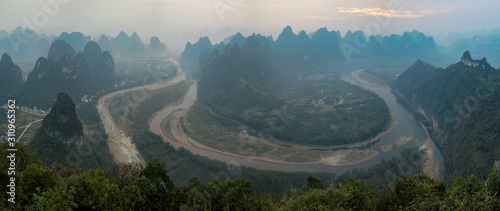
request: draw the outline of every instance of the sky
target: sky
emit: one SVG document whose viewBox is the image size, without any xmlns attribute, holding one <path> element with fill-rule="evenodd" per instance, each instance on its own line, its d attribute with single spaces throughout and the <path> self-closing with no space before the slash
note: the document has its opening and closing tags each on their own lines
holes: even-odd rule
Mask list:
<svg viewBox="0 0 500 211">
<path fill-rule="evenodd" d="M 62 32 L 78 31 L 90 36 L 108 35 L 115 36 L 121 31 L 125 31 L 129 36 L 136 31 L 144 42 L 148 43 L 151 36 L 157 36 L 169 46 L 182 48 L 186 41 L 195 41 L 201 36 L 209 35 L 213 41 L 218 42 L 224 38 L 240 30 L 245 36 L 254 33 L 277 36 L 285 26 L 291 26 L 296 34 L 301 30 L 312 32 L 323 27 L 345 33 L 349 30 L 362 30 L 367 34 L 378 34 L 385 35 L 394 33 L 401 34 L 406 31 L 418 30 L 428 34 L 444 34 L 452 32 L 500 28 L 500 1 L 495 0 L 374 0 L 221 0 L 0 0 L 0 30 L 12 31 L 17 26 L 29 27 L 41 33 L 58 35 Z"/>
</svg>

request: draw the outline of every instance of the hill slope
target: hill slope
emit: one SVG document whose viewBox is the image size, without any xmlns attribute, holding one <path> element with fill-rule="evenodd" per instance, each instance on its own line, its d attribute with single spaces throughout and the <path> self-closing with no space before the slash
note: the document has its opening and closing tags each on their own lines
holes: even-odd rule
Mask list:
<svg viewBox="0 0 500 211">
<path fill-rule="evenodd" d="M 393 89 L 400 94 L 417 110 L 426 115 L 429 120 L 434 124 L 442 141 L 443 152 L 445 156 L 445 166 L 447 175 L 458 176 L 478 175 L 484 178 L 495 161 L 500 159 L 500 71 L 492 67 L 486 62 L 486 58 L 479 60 L 472 59 L 470 53 L 466 51 L 460 61 L 445 68 L 437 68 L 419 61 L 402 74 L 393 84 Z"/>
</svg>

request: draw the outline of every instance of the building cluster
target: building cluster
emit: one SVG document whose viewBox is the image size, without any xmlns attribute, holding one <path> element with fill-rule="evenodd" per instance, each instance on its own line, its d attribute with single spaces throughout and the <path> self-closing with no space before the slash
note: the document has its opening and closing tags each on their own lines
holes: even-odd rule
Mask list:
<svg viewBox="0 0 500 211">
<path fill-rule="evenodd" d="M 335 74 L 333 73 L 328 73 L 324 74 L 314 74 L 305 76 L 299 75 L 298 80 L 300 81 L 304 80 L 305 81 L 317 81 L 322 80 L 331 81 L 336 79 Z"/>
<path fill-rule="evenodd" d="M 16 109 L 22 111 L 29 113 L 36 114 L 46 115 L 50 112 L 50 108 L 48 111 L 41 110 L 43 109 L 38 109 L 36 106 L 32 108 L 30 108 L 23 106 L 18 106 L 17 104 Z M 5 104 L 0 107 L 3 109 L 8 109 L 8 106 L 9 105 Z"/>
</svg>

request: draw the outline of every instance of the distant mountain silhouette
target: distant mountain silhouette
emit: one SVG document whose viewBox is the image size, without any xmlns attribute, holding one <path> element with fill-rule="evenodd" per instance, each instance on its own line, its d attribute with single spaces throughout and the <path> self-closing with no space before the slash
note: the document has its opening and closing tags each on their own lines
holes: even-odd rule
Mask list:
<svg viewBox="0 0 500 211">
<path fill-rule="evenodd" d="M 167 48 L 165 44 L 160 42 L 159 38 L 155 36 L 152 37 L 149 45 L 145 45 L 136 32 L 135 32 L 129 37 L 126 33 L 122 31 L 115 37 L 108 38 L 107 36 L 101 36 L 98 41 L 100 46 L 107 51 L 112 55 L 120 58 L 129 59 L 138 59 L 150 57 L 161 57 L 167 55 Z"/>
<path fill-rule="evenodd" d="M 144 44 L 136 32 L 134 32 L 130 37 L 130 41 L 131 39 L 132 43 L 136 43 L 143 46 Z"/>
<path fill-rule="evenodd" d="M 121 31 L 116 37 L 111 39 L 110 41 L 110 45 L 116 55 L 121 56 L 125 55 L 128 51 L 129 48 L 132 43 L 132 41 L 129 37 L 125 32 Z"/>
<path fill-rule="evenodd" d="M 267 37 L 273 50 L 290 57 L 307 62 L 315 66 L 327 66 L 331 65 L 341 67 L 361 68 L 365 66 L 394 66 L 409 65 L 418 59 L 429 61 L 436 61 L 441 63 L 447 59 L 438 51 L 433 38 L 425 36 L 423 33 L 417 31 L 405 32 L 403 35 L 375 36 L 366 37 L 362 31 L 348 32 L 343 38 L 338 31 L 329 31 L 324 27 L 308 35 L 302 30 L 298 35 L 294 33 L 291 27 L 286 26 L 275 41 L 271 37 Z M 199 58 L 206 58 L 206 49 L 212 50 L 216 47 L 210 43 L 208 37 L 204 37 L 194 44 L 188 43 L 185 48 L 180 60 L 184 68 L 196 70 L 201 68 Z M 241 33 L 238 33 L 224 40 L 225 45 L 229 44 L 243 46 L 246 39 Z M 222 50 L 220 43 L 217 49 Z"/>
<path fill-rule="evenodd" d="M 0 32 L 0 53 L 6 53 L 10 55 L 15 60 L 20 60 L 35 59 L 41 55 L 46 54 L 49 46 L 48 40 L 52 40 L 55 36 L 47 36 L 44 34 L 38 34 L 33 30 L 26 28 L 18 27 L 9 33 L 5 31 Z M 45 39 L 44 43 L 39 42 L 44 39 Z"/>
<path fill-rule="evenodd" d="M 75 50 L 77 52 L 81 52 L 86 44 L 86 43 L 90 41 L 90 37 L 89 36 L 85 37 L 82 33 L 78 32 L 73 32 L 70 34 L 66 33 L 68 32 L 64 32 L 55 40 L 62 40 L 66 42 L 72 46 Z"/>
<path fill-rule="evenodd" d="M 26 28 L 18 27 L 10 33 L 4 30 L 0 30 L 0 53 L 8 53 L 15 61 L 20 60 L 29 60 L 36 61 L 42 55 L 46 55 L 53 43 L 58 40 L 62 40 L 71 46 L 75 52 L 83 52 L 84 49 L 88 42 L 92 41 L 90 36 L 82 34 L 81 32 L 62 32 L 59 36 L 40 34 L 33 30 Z M 130 37 L 123 31 L 114 37 L 103 35 L 97 37 L 99 38 L 93 41 L 99 44 L 103 51 L 107 51 L 113 56 L 117 58 L 134 59 L 140 59 L 150 57 L 164 57 L 168 55 L 167 47 L 157 36 L 152 36 L 150 44 L 145 44 L 140 37 L 138 33 L 134 32 Z M 62 55 L 51 55 L 46 58 L 51 59 L 56 63 Z M 75 57 L 71 53 L 69 57 Z M 53 56 L 59 57 L 54 59 Z"/>
<path fill-rule="evenodd" d="M 179 61 L 183 69 L 189 69 L 193 70 L 198 68 L 200 67 L 200 63 L 199 58 L 202 53 L 202 52 L 207 51 L 210 53 L 213 49 L 213 45 L 208 37 L 200 37 L 200 39 L 194 44 L 189 43 L 188 41 L 183 52 L 180 57 Z"/>
<path fill-rule="evenodd" d="M 153 36 L 150 41 L 150 43 L 148 47 L 149 54 L 154 55 L 163 55 L 167 52 L 167 48 L 165 44 L 160 42 L 160 40 L 158 37 L 154 36 Z"/>
</svg>

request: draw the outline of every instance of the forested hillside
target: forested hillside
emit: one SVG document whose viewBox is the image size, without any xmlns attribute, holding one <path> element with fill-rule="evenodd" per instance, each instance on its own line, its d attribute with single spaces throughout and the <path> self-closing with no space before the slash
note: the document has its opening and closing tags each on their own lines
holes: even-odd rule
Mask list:
<svg viewBox="0 0 500 211">
<path fill-rule="evenodd" d="M 411 104 L 417 111 L 424 112 L 437 129 L 445 157 L 445 163 L 446 173 L 449 177 L 475 175 L 486 178 L 488 171 L 493 165 L 495 160 L 500 160 L 500 71 L 492 67 L 486 62 L 486 58 L 479 60 L 472 59 L 470 53 L 466 51 L 460 61 L 445 68 L 436 68 L 419 60 L 404 72 L 393 84 L 392 88 Z"/>
<path fill-rule="evenodd" d="M 452 187 L 423 175 L 397 177 L 386 187 L 375 189 L 367 181 L 351 179 L 342 184 L 338 183 L 326 184 L 311 176 L 303 181 L 304 186 L 299 189 L 289 189 L 286 196 L 278 197 L 267 194 L 255 194 L 253 183 L 243 178 L 229 179 L 218 179 L 205 183 L 193 178 L 189 184 L 183 187 L 176 186 L 169 177 L 166 164 L 158 160 L 149 161 L 146 166 L 135 164 L 127 164 L 115 165 L 110 171 L 55 168 L 50 168 L 41 164 L 39 159 L 31 154 L 23 145 L 17 145 L 16 192 L 15 203 L 7 202 L 8 194 L 1 194 L 1 207 L 5 210 L 200 210 L 403 210 L 429 210 L 433 209 L 458 210 L 500 210 L 500 172 L 497 168 L 491 171 L 486 181 L 471 177 L 467 179 L 455 178 Z M 8 160 L 4 160 L 0 165 L 0 181 L 6 185 L 10 177 L 7 173 Z M 0 155 L 6 157 L 7 143 L 1 143 L 0 148 Z M 0 190 L 5 193 L 9 191 L 5 185 Z"/>
</svg>

